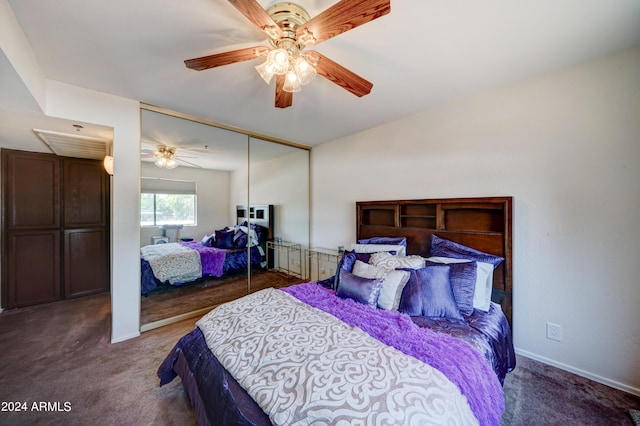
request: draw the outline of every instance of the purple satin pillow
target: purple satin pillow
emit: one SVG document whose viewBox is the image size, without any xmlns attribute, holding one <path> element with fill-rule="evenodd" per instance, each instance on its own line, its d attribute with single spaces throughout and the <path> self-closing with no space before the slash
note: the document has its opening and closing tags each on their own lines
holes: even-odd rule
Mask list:
<svg viewBox="0 0 640 426">
<path fill-rule="evenodd" d="M 377 306 L 377 300 L 379 295 L 383 280 L 375 278 L 371 279 L 360 277 L 343 270 L 339 270 L 340 282 L 336 294 L 338 297 L 351 299 L 363 304 L 375 307 Z"/>
<path fill-rule="evenodd" d="M 215 247 L 221 249 L 231 249 L 235 248 L 233 238 L 235 233 L 231 230 L 215 230 Z"/>
<path fill-rule="evenodd" d="M 398 245 L 402 246 L 407 247 L 406 237 L 372 237 L 367 239 L 358 240 L 358 244 L 372 244 L 393 245 Z"/>
<path fill-rule="evenodd" d="M 502 257 L 482 252 L 455 242 L 441 238 L 432 233 L 431 240 L 430 257 L 446 257 L 473 260 L 479 262 L 489 263 L 496 267 L 505 259 Z"/>
<path fill-rule="evenodd" d="M 407 270 L 411 273 L 409 280 L 403 291 L 400 302 L 399 311 L 412 316 L 437 317 L 444 317 L 453 319 L 464 320 L 456 303 L 450 281 L 450 269 L 449 265 L 435 265 L 415 270 Z"/>
<path fill-rule="evenodd" d="M 340 282 L 340 271 L 352 272 L 356 260 L 359 260 L 365 263 L 368 263 L 372 253 L 356 253 L 353 251 L 345 251 L 339 262 L 337 266 L 336 273 L 334 279 L 333 289 L 338 289 Z"/>
<path fill-rule="evenodd" d="M 459 263 L 450 263 L 446 264 L 450 269 L 450 282 L 456 304 L 460 312 L 464 316 L 468 316 L 472 314 L 474 310 L 473 302 L 477 275 L 477 263 L 474 261 Z M 427 259 L 424 266 L 432 266 L 443 265 L 443 263 L 432 262 Z"/>
</svg>

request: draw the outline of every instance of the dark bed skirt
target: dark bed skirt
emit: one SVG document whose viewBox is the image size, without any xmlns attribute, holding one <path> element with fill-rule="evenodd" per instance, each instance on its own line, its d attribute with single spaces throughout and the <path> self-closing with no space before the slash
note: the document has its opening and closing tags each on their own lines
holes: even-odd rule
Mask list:
<svg viewBox="0 0 640 426">
<path fill-rule="evenodd" d="M 181 378 L 185 391 L 189 397 L 200 425 L 271 425 L 270 419 L 258 405 L 226 370 L 213 355 L 207 346 L 203 335 L 199 328 L 195 329 L 180 339 L 158 369 L 158 374 L 161 386 L 170 382 L 177 376 Z"/>
</svg>

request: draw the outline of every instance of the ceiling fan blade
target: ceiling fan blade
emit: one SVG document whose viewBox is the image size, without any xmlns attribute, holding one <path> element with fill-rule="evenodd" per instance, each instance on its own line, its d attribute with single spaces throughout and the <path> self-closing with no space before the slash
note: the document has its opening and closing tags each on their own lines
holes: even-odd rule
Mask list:
<svg viewBox="0 0 640 426">
<path fill-rule="evenodd" d="M 317 44 L 352 29 L 378 18 L 389 13 L 391 9 L 390 0 L 341 0 L 305 23 L 296 30 L 296 37 L 304 37 L 305 32 L 310 32 L 313 36 L 313 40 L 307 44 Z"/>
<path fill-rule="evenodd" d="M 185 60 L 184 62 L 187 68 L 193 69 L 199 71 L 211 68 L 249 60 L 253 59 L 268 51 L 270 48 L 263 46 L 254 47 L 241 49 L 207 56 Z"/>
<path fill-rule="evenodd" d="M 181 159 L 185 157 L 174 157 L 176 161 L 178 161 L 187 164 L 196 168 L 203 168 L 197 164 Z"/>
<path fill-rule="evenodd" d="M 310 51 L 309 53 L 317 57 L 318 62 L 316 66 L 316 71 L 324 77 L 359 97 L 369 94 L 374 84 L 368 81 L 321 54 L 316 51 Z"/>
<path fill-rule="evenodd" d="M 273 38 L 278 38 L 284 35 L 281 29 L 273 20 L 256 0 L 228 0 L 232 5 L 256 26 L 270 37 Z"/>
<path fill-rule="evenodd" d="M 276 86 L 275 103 L 275 107 L 282 108 L 286 108 L 292 105 L 292 101 L 293 93 L 284 91 L 283 89 L 285 80 L 285 75 L 276 75 Z"/>
</svg>

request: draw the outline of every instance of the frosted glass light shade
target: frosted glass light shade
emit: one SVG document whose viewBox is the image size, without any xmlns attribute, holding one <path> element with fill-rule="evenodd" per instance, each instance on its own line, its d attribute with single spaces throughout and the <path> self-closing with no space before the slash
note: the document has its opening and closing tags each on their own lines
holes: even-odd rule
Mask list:
<svg viewBox="0 0 640 426">
<path fill-rule="evenodd" d="M 314 66 L 313 66 L 306 61 L 304 57 L 300 56 L 296 60 L 294 67 L 300 83 L 301 85 L 305 85 L 312 81 L 317 75 L 317 72 Z"/>
<path fill-rule="evenodd" d="M 108 155 L 106 156 L 105 156 L 103 161 L 103 165 L 106 171 L 109 175 L 113 175 L 113 163 L 114 165 L 113 157 Z"/>
<path fill-rule="evenodd" d="M 264 81 L 269 85 L 272 78 L 275 74 L 273 71 L 273 66 L 267 61 L 266 61 L 261 64 L 255 66 L 255 68 Z"/>
<path fill-rule="evenodd" d="M 301 86 L 300 81 L 294 69 L 287 71 L 285 77 L 285 81 L 282 89 L 286 92 L 297 92 L 301 90 Z"/>
<path fill-rule="evenodd" d="M 160 157 L 155 163 L 156 166 L 160 168 L 161 168 L 165 167 L 167 160 L 165 157 Z"/>
<path fill-rule="evenodd" d="M 274 74 L 281 75 L 285 74 L 289 68 L 289 61 L 288 54 L 285 49 L 274 49 L 270 51 L 267 57 L 267 62 L 272 66 L 272 70 Z"/>
</svg>

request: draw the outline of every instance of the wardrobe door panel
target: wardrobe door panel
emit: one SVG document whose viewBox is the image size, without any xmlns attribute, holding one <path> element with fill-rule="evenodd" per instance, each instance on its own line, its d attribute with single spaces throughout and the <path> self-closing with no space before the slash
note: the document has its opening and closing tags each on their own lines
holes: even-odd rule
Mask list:
<svg viewBox="0 0 640 426">
<path fill-rule="evenodd" d="M 64 270 L 65 292 L 65 298 L 71 298 L 109 290 L 107 232 L 102 228 L 91 228 L 83 229 L 65 230 L 64 235 L 64 252 L 65 266 Z"/>
<path fill-rule="evenodd" d="M 5 201 L 10 208 L 5 209 L 7 229 L 18 230 L 56 228 L 60 226 L 60 201 L 59 158 L 48 154 L 41 154 L 4 150 L 3 163 L 5 170 Z"/>
<path fill-rule="evenodd" d="M 61 296 L 60 263 L 60 234 L 58 230 L 10 232 L 8 240 L 8 260 L 9 292 L 8 308 L 16 308 L 60 300 Z"/>
<path fill-rule="evenodd" d="M 107 220 L 107 175 L 103 168 L 101 163 L 93 160 L 89 160 L 66 158 L 64 162 L 63 177 L 64 199 L 64 228 L 77 228 L 93 226 L 107 226 Z"/>
</svg>

